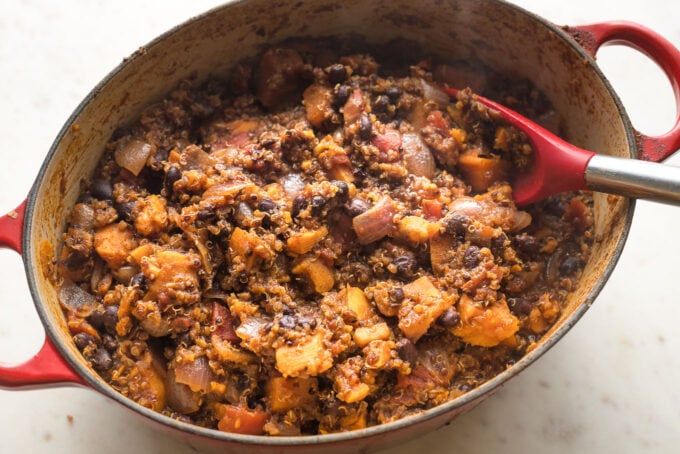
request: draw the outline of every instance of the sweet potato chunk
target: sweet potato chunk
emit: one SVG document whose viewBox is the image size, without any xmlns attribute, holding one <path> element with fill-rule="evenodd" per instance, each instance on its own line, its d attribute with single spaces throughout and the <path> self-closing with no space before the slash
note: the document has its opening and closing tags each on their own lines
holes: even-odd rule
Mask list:
<svg viewBox="0 0 680 454">
<path fill-rule="evenodd" d="M 397 231 L 399 237 L 411 243 L 422 243 L 428 240 L 438 232 L 439 228 L 438 224 L 429 221 L 419 216 L 406 216 L 399 222 Z"/>
<path fill-rule="evenodd" d="M 366 320 L 370 318 L 374 315 L 374 311 L 364 293 L 360 288 L 348 286 L 347 285 L 345 297 L 346 296 L 347 305 L 356 315 L 358 321 Z"/>
<path fill-rule="evenodd" d="M 482 192 L 488 189 L 492 185 L 497 182 L 508 178 L 509 165 L 507 161 L 502 160 L 500 156 L 495 155 L 486 157 L 481 155 L 479 150 L 471 149 L 460 155 L 458 163 L 458 166 L 466 179 L 470 184 L 474 192 Z"/>
<path fill-rule="evenodd" d="M 303 92 L 303 103 L 306 109 L 306 116 L 309 122 L 315 127 L 322 127 L 325 122 L 331 118 L 334 112 L 332 105 L 332 94 L 331 89 L 325 86 L 317 84 L 312 84 Z"/>
<path fill-rule="evenodd" d="M 166 200 L 157 195 L 151 195 L 138 202 L 136 207 L 135 226 L 136 230 L 141 234 L 145 236 L 155 235 L 163 231 L 167 227 L 168 221 L 168 215 L 166 205 Z"/>
<path fill-rule="evenodd" d="M 296 378 L 274 377 L 269 380 L 267 387 L 267 396 L 269 400 L 269 408 L 274 412 L 284 412 L 296 408 L 306 407 L 315 403 L 317 399 L 318 387 L 318 381 L 315 377 L 303 378 Z"/>
<path fill-rule="evenodd" d="M 122 222 L 117 224 L 112 224 L 101 228 L 96 231 L 94 239 L 94 244 L 95 250 L 99 255 L 111 268 L 116 269 L 124 265 L 129 254 L 138 244 L 134 237 L 132 230 L 127 223 Z"/>
<path fill-rule="evenodd" d="M 317 333 L 294 346 L 283 346 L 278 348 L 275 355 L 276 359 L 276 366 L 279 371 L 285 377 L 315 376 L 329 369 L 333 364 L 333 360 L 330 352 L 324 346 L 324 339 L 322 331 Z"/>
<path fill-rule="evenodd" d="M 302 274 L 311 284 L 316 293 L 324 293 L 332 289 L 335 282 L 332 270 L 317 259 L 306 259 L 291 270 L 293 274 Z"/>
<path fill-rule="evenodd" d="M 463 295 L 458 304 L 458 311 L 460 315 L 460 324 L 451 329 L 452 333 L 472 345 L 487 347 L 495 346 L 516 333 L 519 328 L 518 320 L 509 310 L 507 303 L 503 300 L 486 307 L 473 301 L 468 295 Z"/>
<path fill-rule="evenodd" d="M 398 315 L 399 320 L 398 326 L 408 339 L 415 342 L 427 331 L 432 323 L 449 307 L 454 303 L 451 297 L 446 297 L 438 290 L 426 275 L 402 287 L 406 298 L 399 310 Z"/>
<path fill-rule="evenodd" d="M 163 378 L 159 372 L 154 366 L 151 355 L 147 352 L 144 357 L 135 363 L 135 369 L 134 373 L 130 374 L 130 379 L 135 384 L 129 383 L 129 389 L 131 393 L 129 397 L 133 399 L 143 406 L 158 411 L 162 411 L 166 404 L 166 390 Z"/>
<path fill-rule="evenodd" d="M 198 270 L 200 266 L 200 259 L 192 254 L 185 254 L 170 250 L 163 250 L 149 257 L 143 258 L 141 264 L 142 272 L 150 283 L 145 299 L 157 300 L 162 308 L 172 303 L 185 304 L 195 303 L 200 297 L 200 285 L 198 275 Z"/>
<path fill-rule="evenodd" d="M 294 233 L 287 239 L 287 250 L 295 254 L 304 254 L 309 251 L 322 239 L 328 234 L 328 229 L 324 226 L 319 229 L 312 231 Z"/>
<path fill-rule="evenodd" d="M 239 261 L 245 264 L 246 270 L 252 270 L 266 260 L 273 258 L 274 253 L 265 241 L 256 234 L 247 231 L 237 227 L 233 231 L 229 241 L 229 254 L 232 262 Z"/>
<path fill-rule="evenodd" d="M 369 326 L 356 328 L 353 338 L 358 347 L 363 347 L 375 340 L 385 340 L 389 339 L 391 332 L 389 327 L 386 323 L 382 322 Z"/>
</svg>

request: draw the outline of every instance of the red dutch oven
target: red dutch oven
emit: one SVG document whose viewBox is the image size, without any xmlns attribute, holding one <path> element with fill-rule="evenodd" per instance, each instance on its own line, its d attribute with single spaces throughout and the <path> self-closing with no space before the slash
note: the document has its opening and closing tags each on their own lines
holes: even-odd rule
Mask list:
<svg viewBox="0 0 680 454">
<path fill-rule="evenodd" d="M 435 429 L 485 399 L 504 382 L 520 372 L 555 344 L 580 318 L 596 298 L 620 256 L 632 220 L 634 200 L 595 193 L 595 232 L 592 254 L 579 285 L 569 297 L 560 319 L 533 350 L 509 369 L 465 395 L 416 416 L 352 432 L 300 437 L 270 437 L 230 434 L 186 424 L 146 409 L 116 392 L 87 365 L 73 343 L 58 301 L 53 262 L 61 245 L 61 233 L 80 190 L 79 180 L 90 177 L 114 128 L 135 119 L 144 107 L 165 95 L 182 79 L 195 74 L 199 80 L 226 73 L 235 61 L 258 55 L 266 46 L 296 36 L 360 35 L 376 45 L 398 37 L 416 41 L 436 57 L 477 58 L 495 70 L 529 79 L 545 93 L 563 120 L 566 139 L 580 147 L 622 157 L 661 161 L 680 148 L 680 117 L 669 133 L 654 138 L 635 131 L 615 92 L 594 62 L 595 53 L 603 45 L 620 44 L 636 48 L 660 65 L 670 80 L 680 108 L 680 52 L 660 35 L 635 23 L 613 22 L 561 28 L 516 6 L 497 0 L 331 0 L 297 1 L 243 0 L 224 5 L 165 33 L 118 66 L 82 101 L 56 138 L 25 201 L 17 209 L 0 218 L 0 245 L 21 253 L 34 303 L 46 332 L 45 344 L 33 358 L 15 367 L 0 365 L 0 386 L 13 389 L 70 385 L 88 387 L 110 398 L 200 450 L 214 452 L 277 452 L 289 450 L 312 452 L 342 452 L 378 449 Z"/>
</svg>

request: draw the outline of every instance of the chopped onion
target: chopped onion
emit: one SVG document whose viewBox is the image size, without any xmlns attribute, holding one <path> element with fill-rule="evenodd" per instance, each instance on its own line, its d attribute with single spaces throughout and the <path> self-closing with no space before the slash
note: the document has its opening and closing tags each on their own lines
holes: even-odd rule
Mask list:
<svg viewBox="0 0 680 454">
<path fill-rule="evenodd" d="M 201 395 L 198 393 L 191 390 L 187 385 L 177 382 L 174 370 L 170 369 L 168 372 L 166 381 L 167 403 L 172 409 L 182 414 L 190 414 L 199 410 L 201 402 Z"/>
<path fill-rule="evenodd" d="M 303 180 L 301 174 L 292 173 L 287 175 L 282 178 L 283 188 L 286 193 L 288 197 L 293 198 L 301 192 L 305 188 L 306 184 Z"/>
<path fill-rule="evenodd" d="M 175 369 L 176 382 L 187 385 L 192 391 L 197 392 L 199 391 L 208 392 L 210 388 L 211 372 L 207 358 L 202 356 L 192 360 L 194 361 L 180 363 Z"/>
<path fill-rule="evenodd" d="M 153 150 L 153 146 L 136 138 L 125 143 L 114 152 L 114 157 L 116 162 L 119 166 L 128 170 L 136 176 L 141 172 Z"/>
<path fill-rule="evenodd" d="M 432 153 L 419 135 L 414 133 L 404 133 L 401 140 L 403 151 L 403 156 L 406 168 L 413 175 L 426 177 L 431 179 L 434 175 L 436 169 L 436 165 Z"/>
<path fill-rule="evenodd" d="M 510 230 L 513 233 L 518 232 L 522 230 L 531 224 L 532 218 L 530 214 L 524 211 L 519 210 L 514 213 L 513 218 L 513 224 Z"/>
<path fill-rule="evenodd" d="M 128 285 L 133 277 L 140 271 L 137 267 L 128 265 L 124 265 L 117 269 L 113 269 L 112 273 L 118 282 Z"/>
<path fill-rule="evenodd" d="M 483 206 L 476 200 L 470 197 L 462 196 L 452 201 L 448 208 L 450 212 L 456 212 L 470 216 L 474 219 L 478 219 L 483 212 Z"/>
<path fill-rule="evenodd" d="M 182 168 L 187 170 L 198 169 L 204 170 L 212 168 L 216 163 L 215 159 L 198 146 L 194 145 L 190 145 L 182 152 L 181 159 Z"/>
<path fill-rule="evenodd" d="M 83 203 L 79 203 L 74 206 L 72 213 L 71 224 L 75 226 L 76 225 L 85 230 L 90 230 L 94 228 L 95 218 L 94 213 L 94 209 L 90 205 Z"/>
<path fill-rule="evenodd" d="M 397 208 L 391 198 L 385 196 L 378 201 L 374 206 L 363 213 L 353 218 L 352 222 L 354 230 L 361 244 L 369 244 L 393 233 L 395 229 L 395 225 L 393 219 L 397 212 Z"/>
<path fill-rule="evenodd" d="M 59 289 L 58 295 L 61 305 L 67 310 L 82 318 L 88 317 L 98 305 L 98 301 L 96 297 L 81 288 L 70 281 L 66 281 Z"/>
<path fill-rule="evenodd" d="M 252 209 L 245 202 L 241 202 L 238 206 L 237 210 L 234 216 L 235 219 L 238 224 L 243 227 L 250 227 L 253 221 L 253 217 L 254 217 Z"/>
<path fill-rule="evenodd" d="M 442 90 L 438 87 L 429 83 L 422 79 L 421 78 L 421 82 L 423 90 L 423 96 L 427 101 L 431 101 L 435 102 L 440 109 L 444 109 L 449 104 L 450 100 L 449 96 Z"/>
</svg>

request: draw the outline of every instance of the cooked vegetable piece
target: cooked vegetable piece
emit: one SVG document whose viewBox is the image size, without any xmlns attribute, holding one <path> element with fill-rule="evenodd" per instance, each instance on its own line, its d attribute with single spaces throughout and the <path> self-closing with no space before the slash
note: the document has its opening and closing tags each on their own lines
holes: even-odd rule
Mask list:
<svg viewBox="0 0 680 454">
<path fill-rule="evenodd" d="M 506 302 L 502 300 L 485 307 L 481 304 L 474 301 L 467 295 L 463 295 L 458 302 L 458 311 L 460 315 L 460 325 L 452 328 L 452 333 L 460 337 L 465 341 L 473 345 L 485 347 L 493 347 L 515 334 L 519 328 L 518 320 L 510 311 Z"/>
<path fill-rule="evenodd" d="M 276 351 L 276 366 L 279 371 L 285 377 L 296 377 L 308 375 L 315 376 L 329 369 L 333 364 L 333 360 L 330 352 L 324 347 L 323 332 L 319 332 L 299 342 L 296 345 L 279 347 Z"/>
<path fill-rule="evenodd" d="M 271 377 L 267 386 L 267 394 L 271 411 L 276 412 L 283 412 L 297 408 L 303 408 L 315 404 L 317 399 L 318 387 L 318 381 L 315 377 L 299 378 Z"/>
</svg>

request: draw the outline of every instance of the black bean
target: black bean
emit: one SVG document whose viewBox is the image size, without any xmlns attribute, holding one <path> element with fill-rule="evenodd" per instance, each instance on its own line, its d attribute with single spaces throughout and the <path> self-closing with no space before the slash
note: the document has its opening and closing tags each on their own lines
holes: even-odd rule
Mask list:
<svg viewBox="0 0 680 454">
<path fill-rule="evenodd" d="M 182 172 L 179 168 L 174 166 L 170 166 L 167 171 L 165 177 L 164 185 L 168 194 L 172 194 L 174 187 L 174 183 L 179 180 L 180 180 L 182 176 Z"/>
<path fill-rule="evenodd" d="M 92 348 L 96 346 L 96 341 L 94 337 L 89 334 L 82 332 L 76 334 L 73 338 L 75 344 L 78 349 L 82 351 L 88 346 Z"/>
<path fill-rule="evenodd" d="M 323 208 L 327 201 L 325 197 L 318 195 L 316 195 L 311 198 L 311 215 L 316 216 L 320 215 Z"/>
<path fill-rule="evenodd" d="M 532 235 L 525 233 L 515 236 L 514 241 L 515 246 L 522 252 L 529 254 L 533 254 L 538 252 L 540 248 L 540 242 Z"/>
<path fill-rule="evenodd" d="M 413 365 L 416 361 L 418 357 L 418 351 L 413 342 L 406 338 L 401 338 L 396 344 L 398 354 L 401 359 Z"/>
<path fill-rule="evenodd" d="M 396 103 L 399 99 L 401 96 L 402 92 L 400 88 L 396 86 L 391 86 L 386 90 L 386 94 L 389 99 L 392 103 Z"/>
<path fill-rule="evenodd" d="M 108 334 L 104 334 L 102 337 L 102 344 L 106 350 L 110 352 L 114 352 L 117 348 L 118 347 L 118 343 L 115 337 Z"/>
<path fill-rule="evenodd" d="M 131 278 L 130 285 L 132 286 L 136 286 L 143 290 L 147 289 L 147 280 L 143 273 L 139 273 L 135 275 Z"/>
<path fill-rule="evenodd" d="M 341 83 L 345 81 L 347 77 L 347 71 L 344 65 L 340 64 L 334 64 L 328 68 L 328 79 L 331 84 L 336 84 Z"/>
<path fill-rule="evenodd" d="M 197 218 L 198 220 L 202 220 L 204 221 L 212 218 L 215 214 L 216 213 L 212 210 L 208 209 L 203 208 L 205 209 L 200 209 L 197 214 Z"/>
<path fill-rule="evenodd" d="M 371 139 L 372 131 L 372 123 L 370 117 L 364 113 L 360 115 L 359 136 L 362 140 L 367 141 Z"/>
<path fill-rule="evenodd" d="M 291 215 L 296 218 L 300 213 L 307 208 L 308 202 L 305 196 L 300 194 L 295 197 L 292 204 Z"/>
<path fill-rule="evenodd" d="M 180 334 L 175 338 L 174 342 L 177 346 L 181 346 L 188 347 L 192 345 L 192 340 L 191 336 L 189 332 L 185 332 L 181 334 Z"/>
<path fill-rule="evenodd" d="M 384 95 L 380 95 L 374 100 L 373 105 L 373 111 L 380 113 L 383 113 L 388 111 L 389 106 L 390 102 L 388 97 Z"/>
<path fill-rule="evenodd" d="M 125 136 L 133 134 L 132 133 L 132 129 L 128 127 L 120 127 L 116 129 L 115 129 L 112 134 L 110 140 L 112 141 L 116 141 Z"/>
<path fill-rule="evenodd" d="M 298 321 L 297 317 L 290 315 L 283 315 L 279 320 L 279 326 L 284 329 L 289 330 L 293 329 L 297 326 L 298 322 Z"/>
<path fill-rule="evenodd" d="M 491 243 L 491 248 L 495 255 L 501 255 L 502 257 L 502 252 L 505 248 L 508 243 L 509 239 L 505 233 L 501 233 L 498 237 L 492 238 Z"/>
<path fill-rule="evenodd" d="M 90 203 L 94 199 L 92 195 L 85 193 L 81 193 L 77 200 L 77 203 Z"/>
<path fill-rule="evenodd" d="M 116 335 L 116 325 L 118 321 L 118 312 L 119 306 L 117 305 L 105 306 L 103 317 L 103 324 L 106 332 L 112 335 Z"/>
<path fill-rule="evenodd" d="M 101 371 L 107 371 L 112 367 L 113 363 L 111 356 L 107 350 L 102 348 L 98 348 L 91 361 L 92 364 L 95 369 Z"/>
<path fill-rule="evenodd" d="M 89 323 L 98 331 L 104 329 L 104 310 L 94 310 L 88 318 Z"/>
<path fill-rule="evenodd" d="M 133 218 L 133 213 L 135 205 L 135 202 L 126 202 L 119 204 L 115 204 L 114 206 L 120 218 L 128 222 L 131 222 Z"/>
<path fill-rule="evenodd" d="M 269 229 L 274 225 L 275 225 L 272 221 L 270 216 L 269 215 L 265 215 L 261 220 L 261 227 L 265 229 Z"/>
<path fill-rule="evenodd" d="M 340 85 L 335 88 L 333 95 L 333 105 L 336 109 L 342 107 L 348 100 L 351 93 L 351 88 L 346 85 Z"/>
<path fill-rule="evenodd" d="M 464 254 L 463 261 L 463 265 L 467 268 L 473 268 L 477 266 L 480 260 L 479 254 L 480 250 L 478 246 L 472 245 L 466 249 Z"/>
<path fill-rule="evenodd" d="M 438 323 L 442 326 L 446 328 L 450 328 L 456 326 L 460 321 L 460 317 L 458 313 L 455 308 L 449 308 L 443 312 L 438 319 Z"/>
<path fill-rule="evenodd" d="M 391 305 L 392 303 L 395 305 L 400 305 L 403 301 L 405 297 L 403 290 L 401 287 L 397 287 L 392 290 L 391 289 L 390 295 Z"/>
<path fill-rule="evenodd" d="M 459 237 L 464 237 L 467 231 L 467 228 L 470 222 L 470 219 L 467 215 L 459 213 L 453 213 L 447 216 L 446 216 L 444 220 L 446 232 L 453 235 L 457 235 Z"/>
<path fill-rule="evenodd" d="M 559 270 L 562 275 L 571 275 L 575 273 L 579 269 L 580 265 L 580 260 L 575 257 L 568 257 L 562 261 L 560 265 Z"/>
<path fill-rule="evenodd" d="M 525 316 L 529 315 L 532 309 L 532 305 L 526 298 L 512 298 L 508 299 L 508 305 L 510 310 L 515 314 L 519 316 Z"/>
<path fill-rule="evenodd" d="M 80 269 L 88 262 L 89 258 L 83 251 L 75 250 L 70 250 L 66 258 L 61 262 L 70 270 L 76 270 Z"/>
<path fill-rule="evenodd" d="M 398 274 L 404 277 L 409 277 L 413 275 L 417 270 L 417 264 L 415 259 L 413 256 L 404 254 L 396 257 L 393 262 L 397 270 L 397 274 Z"/>
<path fill-rule="evenodd" d="M 276 204 L 271 198 L 267 197 L 262 197 L 259 202 L 258 207 L 259 210 L 265 212 L 270 212 L 276 209 L 277 205 Z"/>
<path fill-rule="evenodd" d="M 352 217 L 358 216 L 368 210 L 370 207 L 369 203 L 363 199 L 357 197 L 350 199 L 350 201 L 345 207 L 347 214 Z"/>
<path fill-rule="evenodd" d="M 335 196 L 336 197 L 343 201 L 346 200 L 349 194 L 349 186 L 344 181 L 338 180 L 334 180 L 332 183 L 337 189 Z"/>
<path fill-rule="evenodd" d="M 102 200 L 113 200 L 113 189 L 110 181 L 102 178 L 98 178 L 93 180 L 91 186 L 90 191 L 93 197 Z"/>
</svg>

